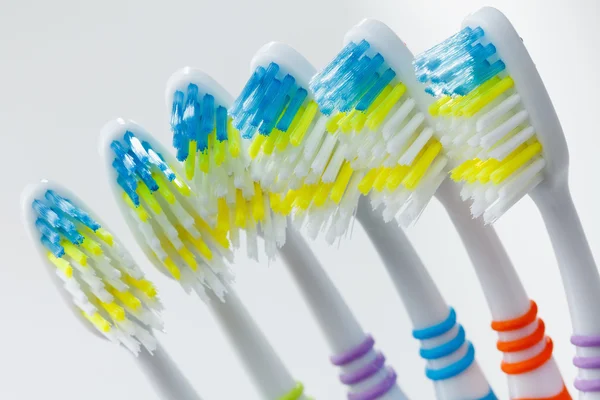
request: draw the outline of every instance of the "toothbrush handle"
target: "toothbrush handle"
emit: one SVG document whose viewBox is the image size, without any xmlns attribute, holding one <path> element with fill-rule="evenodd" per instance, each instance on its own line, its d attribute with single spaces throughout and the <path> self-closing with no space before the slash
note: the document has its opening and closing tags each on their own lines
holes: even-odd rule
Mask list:
<svg viewBox="0 0 600 400">
<path fill-rule="evenodd" d="M 152 356 L 144 348 L 135 359 L 141 369 L 157 393 L 161 400 L 201 400 L 201 398 L 197 393 L 161 344 L 157 341 L 157 347 Z"/>
<path fill-rule="evenodd" d="M 571 197 L 566 186 L 551 193 L 534 190 L 532 196 L 539 207 L 553 246 L 559 266 L 570 312 L 574 333 L 578 335 L 600 335 L 600 313 L 596 310 L 600 302 L 600 277 L 582 226 Z"/>
<path fill-rule="evenodd" d="M 326 338 L 333 355 L 329 360 L 341 369 L 340 381 L 349 387 L 348 399 L 353 400 L 406 400 L 406 397 L 397 384 L 395 371 L 385 365 L 385 358 L 375 350 L 373 338 L 366 335 L 330 279 L 325 272 L 301 234 L 291 227 L 288 227 L 286 244 L 280 249 L 280 254 L 303 295 Z"/>
<path fill-rule="evenodd" d="M 576 389 L 583 393 L 581 399 L 600 399 L 600 362 L 598 362 L 598 352 L 600 348 L 600 314 L 597 309 L 600 302 L 600 276 L 567 185 L 563 186 L 551 192 L 539 187 L 533 191 L 532 197 L 539 207 L 551 240 L 558 263 L 569 308 L 574 333 L 570 341 L 577 347 L 577 357 L 573 360 L 575 366 L 580 370 L 574 385 Z"/>
<path fill-rule="evenodd" d="M 346 351 L 364 340 L 366 335 L 362 329 L 349 308 L 300 233 L 290 226 L 287 230 L 287 239 L 285 244 L 279 251 L 282 258 L 298 285 L 313 314 L 318 321 L 334 354 Z"/>
<path fill-rule="evenodd" d="M 265 399 L 279 399 L 294 389 L 297 384 L 260 329 L 254 321 L 233 289 L 229 287 L 224 303 L 209 291 L 210 301 L 209 306 L 212 313 L 217 320 L 241 359 L 245 369 Z M 307 399 L 303 395 L 295 399 Z"/>
<path fill-rule="evenodd" d="M 468 203 L 461 200 L 458 185 L 446 179 L 439 188 L 436 195 L 448 213 L 472 262 L 481 285 L 493 318 L 498 321 L 511 320 L 525 314 L 530 309 L 530 301 L 515 269 L 493 226 L 485 226 L 482 218 L 472 219 Z"/>
<path fill-rule="evenodd" d="M 449 307 L 444 300 L 415 250 L 402 230 L 395 223 L 386 223 L 378 212 L 371 207 L 368 198 L 364 197 L 360 199 L 357 211 L 356 217 L 366 232 L 382 260 L 398 292 L 413 323 L 415 329 L 427 328 L 446 319 Z"/>
</svg>

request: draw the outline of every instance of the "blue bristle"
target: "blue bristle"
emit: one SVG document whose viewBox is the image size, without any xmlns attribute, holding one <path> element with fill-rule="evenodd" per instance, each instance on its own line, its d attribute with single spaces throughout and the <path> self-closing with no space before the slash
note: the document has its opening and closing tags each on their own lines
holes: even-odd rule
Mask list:
<svg viewBox="0 0 600 400">
<path fill-rule="evenodd" d="M 348 44 L 324 70 L 324 71 L 316 75 L 311 82 L 310 88 L 316 93 L 321 89 L 323 85 L 329 85 L 331 79 L 344 74 L 348 69 L 353 67 L 358 59 L 370 48 L 370 44 L 366 40 L 362 40 L 357 46 L 354 43 Z"/>
<path fill-rule="evenodd" d="M 264 68 L 259 66 L 255 71 L 247 82 L 245 86 L 240 94 L 234 102 L 230 110 L 230 114 L 234 116 L 238 114 L 241 110 L 243 104 L 254 90 L 258 87 L 265 73 L 266 72 Z"/>
<path fill-rule="evenodd" d="M 198 132 L 201 115 L 201 110 L 199 100 L 198 87 L 194 84 L 189 84 L 187 91 L 187 99 L 182 119 L 185 126 L 186 133 L 188 140 L 196 140 Z"/>
<path fill-rule="evenodd" d="M 44 247 L 52 253 L 55 257 L 60 258 L 64 256 L 65 254 L 65 250 L 60 244 L 54 243 L 48 239 L 45 235 L 40 238 L 40 241 Z"/>
<path fill-rule="evenodd" d="M 151 192 L 158 190 L 159 186 L 152 176 L 150 169 L 146 165 L 140 164 L 136 164 L 136 171 L 138 176 Z"/>
<path fill-rule="evenodd" d="M 266 112 L 268 108 L 273 102 L 282 84 L 278 79 L 272 80 L 254 114 L 252 119 L 250 123 L 253 127 L 257 128 L 261 123 L 264 119 Z"/>
<path fill-rule="evenodd" d="M 174 131 L 180 127 L 183 121 L 184 99 L 184 93 L 180 91 L 176 91 L 174 94 L 173 99 L 170 124 Z"/>
<path fill-rule="evenodd" d="M 131 199 L 135 206 L 140 206 L 140 200 L 138 195 L 136 191 L 137 187 L 137 182 L 127 178 L 122 175 L 118 175 L 117 180 L 118 185 L 123 189 L 130 199 Z"/>
<path fill-rule="evenodd" d="M 268 122 L 267 121 L 263 121 L 259 128 L 259 133 L 263 135 L 268 135 L 272 132 L 275 127 L 278 120 L 279 119 L 275 118 Z M 283 101 L 279 101 L 278 108 L 275 112 L 275 115 L 279 116 L 283 114 L 286 104 L 289 102 L 290 98 L 287 94 Z"/>
<path fill-rule="evenodd" d="M 304 88 L 298 88 L 295 93 L 291 99 L 287 108 L 277 124 L 277 129 L 283 132 L 286 132 L 291 124 L 295 116 L 306 98 L 308 94 Z"/>
<path fill-rule="evenodd" d="M 45 195 L 45 197 L 48 201 L 52 203 L 60 210 L 71 218 L 78 221 L 92 230 L 95 231 L 102 227 L 98 222 L 97 222 L 87 213 L 83 210 L 73 205 L 71 201 L 59 195 L 53 190 L 48 190 Z"/>
<path fill-rule="evenodd" d="M 129 153 L 136 157 L 143 165 L 149 164 L 149 156 L 146 150 L 143 146 L 140 140 L 131 132 L 127 131 L 124 135 L 124 140 L 129 146 Z"/>
<path fill-rule="evenodd" d="M 274 126 L 281 114 L 287 102 L 286 99 L 289 99 L 289 95 L 294 89 L 295 79 L 290 75 L 286 75 L 282 81 L 276 94 L 273 100 L 266 109 L 264 114 L 263 123 L 269 125 Z M 271 133 L 269 131 L 264 133 Z"/>
<path fill-rule="evenodd" d="M 35 223 L 36 229 L 52 243 L 59 244 L 61 239 L 60 233 L 45 220 L 41 218 L 38 218 Z"/>
<path fill-rule="evenodd" d="M 379 79 L 379 75 L 377 72 L 384 63 L 384 59 L 379 53 L 370 60 L 367 56 L 362 58 L 368 60 L 368 63 L 356 71 L 352 80 L 348 85 L 349 90 L 347 92 L 344 96 L 339 99 L 343 101 L 339 107 L 338 107 L 340 111 L 345 112 L 349 111 L 356 106 L 362 97 L 375 83 Z"/>
<path fill-rule="evenodd" d="M 489 59 L 497 53 L 494 44 L 484 45 L 478 42 L 484 35 L 483 29 L 479 27 L 472 29 L 467 27 L 443 42 L 419 56 L 414 63 L 416 73 L 419 80 L 430 84 L 426 91 L 431 94 L 465 95 L 505 69 L 504 63 L 499 59 L 490 65 Z"/>
<path fill-rule="evenodd" d="M 169 181 L 173 181 L 176 177 L 175 173 L 171 168 L 164 160 L 162 156 L 152 148 L 149 142 L 143 141 L 142 145 L 148 154 L 150 163 L 158 167 L 161 172 L 166 176 Z"/>
<path fill-rule="evenodd" d="M 375 83 L 360 100 L 356 107 L 356 110 L 365 111 L 372 103 L 381 92 L 394 78 L 396 74 L 392 69 L 387 69 Z"/>
<path fill-rule="evenodd" d="M 216 110 L 216 138 L 219 142 L 228 140 L 227 126 L 228 118 L 227 110 L 224 106 L 219 106 Z"/>
<path fill-rule="evenodd" d="M 355 87 L 362 72 L 366 70 L 370 64 L 371 60 L 367 55 L 358 60 L 352 68 L 347 70 L 343 75 L 337 75 L 335 79 L 328 86 L 324 87 L 326 94 L 321 104 L 324 109 L 341 109 L 345 111 L 350 108 L 348 105 L 348 97 L 352 95 Z"/>
<path fill-rule="evenodd" d="M 255 114 L 260 104 L 268 89 L 271 85 L 272 81 L 276 79 L 276 76 L 279 71 L 279 64 L 271 62 L 265 71 L 265 73 L 259 84 L 243 103 L 242 106 L 243 112 L 253 115 Z"/>
<path fill-rule="evenodd" d="M 214 97 L 209 94 L 205 94 L 202 101 L 202 115 L 200 123 L 200 127 L 198 133 L 197 139 L 198 145 L 198 151 L 202 152 L 207 149 L 208 145 L 208 136 L 214 130 L 215 116 Z"/>
<path fill-rule="evenodd" d="M 69 220 L 60 216 L 57 212 L 38 200 L 34 200 L 32 207 L 39 217 L 47 222 L 51 226 L 56 229 L 70 241 L 75 244 L 81 244 L 84 238 L 79 233 L 75 225 Z"/>
<path fill-rule="evenodd" d="M 186 160 L 189 155 L 189 144 L 190 140 L 183 134 L 174 133 L 173 138 L 173 145 L 176 150 L 176 157 L 178 161 L 182 162 Z"/>
</svg>

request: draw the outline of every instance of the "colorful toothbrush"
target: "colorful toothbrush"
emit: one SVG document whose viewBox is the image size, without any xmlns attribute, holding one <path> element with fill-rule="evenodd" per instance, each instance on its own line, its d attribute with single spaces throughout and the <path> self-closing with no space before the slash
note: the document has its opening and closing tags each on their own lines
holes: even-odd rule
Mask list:
<svg viewBox="0 0 600 400">
<path fill-rule="evenodd" d="M 307 399 L 302 384 L 296 383 L 228 283 L 229 279 L 226 265 L 222 258 L 231 256 L 226 232 L 211 227 L 197 212 L 191 201 L 197 197 L 179 173 L 178 166 L 148 132 L 134 122 L 117 119 L 106 124 L 102 130 L 101 150 L 107 169 L 111 188 L 119 206 L 138 243 L 157 269 L 180 282 L 186 292 L 195 291 L 208 305 L 211 311 L 227 335 L 261 394 L 266 399 L 292 400 Z"/>
<path fill-rule="evenodd" d="M 286 234 L 287 239 L 279 252 L 299 287 L 324 333 L 333 354 L 330 361 L 341 369 L 340 381 L 349 387 L 348 399 L 352 400 L 397 399 L 406 399 L 404 395 L 396 384 L 396 373 L 390 368 L 386 367 L 384 356 L 375 350 L 373 337 L 366 335 L 339 294 L 300 234 L 289 227 Z M 219 118 L 229 118 L 219 110 L 232 104 L 231 98 L 224 95 L 223 88 L 201 71 L 185 67 L 170 79 L 166 90 L 167 105 L 172 114 L 171 121 L 184 121 L 180 116 L 185 114 L 177 104 L 194 104 L 194 114 L 201 109 L 201 120 L 216 118 L 216 128 L 214 138 L 223 138 L 221 142 L 209 139 L 205 156 L 215 159 L 221 145 L 228 145 L 227 141 L 237 140 L 239 134 L 233 125 Z M 262 224 L 263 230 L 269 227 L 270 216 L 274 214 L 285 215 L 277 196 L 265 191 L 255 181 L 255 193 L 263 198 L 264 211 L 257 213 L 256 197 L 226 205 L 231 211 L 220 212 L 217 221 L 229 215 L 233 217 L 225 226 L 237 225 L 236 229 L 257 229 L 253 225 Z M 245 214 L 244 210 L 252 210 L 247 219 L 238 225 L 236 216 Z M 181 132 L 189 129 L 185 126 L 174 125 L 172 129 L 175 137 Z M 229 180 L 235 181 L 239 172 L 247 175 L 248 171 L 232 171 Z M 190 139 L 201 143 L 204 139 L 189 134 Z M 202 192 L 201 196 L 210 196 L 214 192 Z M 220 131 L 218 127 L 227 127 L 226 132 Z M 184 93 L 193 93 L 192 99 Z M 200 203 L 215 200 L 201 200 Z M 215 177 L 207 177 L 212 181 Z"/>
<path fill-rule="evenodd" d="M 143 371 L 161 399 L 201 400 L 201 399 L 152 333 L 153 329 L 162 330 L 162 321 L 159 315 L 162 307 L 154 285 L 144 277 L 142 270 L 137 266 L 123 245 L 110 233 L 105 224 L 95 217 L 73 193 L 55 183 L 44 181 L 26 188 L 22 196 L 23 220 L 37 251 L 47 267 L 53 282 L 60 287 L 59 293 L 76 317 L 94 334 L 124 346 L 133 354 L 138 365 Z"/>
<path fill-rule="evenodd" d="M 379 21 L 365 20 L 349 31 L 345 40 L 346 46 L 339 56 L 313 80 L 312 87 L 320 91 L 320 103 L 334 110 L 349 109 L 370 94 L 369 75 L 359 70 L 351 70 L 352 66 L 368 65 L 369 60 L 380 60 L 379 69 L 383 78 L 391 69 L 401 84 L 392 80 L 387 89 L 379 87 L 380 93 L 373 102 L 377 107 L 368 108 L 363 117 L 367 122 L 364 129 L 351 134 L 364 142 L 375 142 L 374 149 L 378 146 L 387 149 L 387 158 L 383 158 L 384 166 L 390 158 L 400 163 L 396 166 L 371 170 L 361 184 L 361 192 L 375 197 L 372 201 L 375 206 L 384 203 L 384 220 L 391 220 L 399 211 L 401 224 L 411 223 L 434 192 L 429 189 L 439 187 L 435 194 L 446 208 L 462 239 L 477 272 L 495 322 L 491 326 L 499 332 L 498 348 L 504 352 L 503 370 L 509 375 L 509 387 L 512 398 L 549 398 L 557 395 L 568 398 L 560 373 L 552 357 L 550 339 L 544 336 L 544 324 L 537 316 L 535 303 L 530 302 L 508 257 L 493 229 L 484 226 L 482 221 L 470 219 L 467 205 L 460 202 L 456 186 L 449 182 L 443 182 L 447 160 L 427 111 L 432 100 L 424 93 L 423 86 L 417 81 L 412 66 L 413 56 L 402 41 L 385 25 Z M 373 241 L 384 259 L 394 260 L 394 245 L 381 246 L 395 236 L 403 235 L 401 231 L 390 227 L 386 230 L 390 234 Z M 407 154 L 420 154 L 411 165 L 403 165 L 401 160 L 407 159 Z M 357 217 L 365 222 L 366 207 L 363 203 L 359 208 Z M 363 159 L 375 160 L 380 152 L 362 154 Z M 404 87 L 401 96 L 393 94 L 397 87 Z M 367 228 L 367 232 L 385 230 L 383 225 L 375 229 Z M 361 115 L 356 107 L 347 114 Z M 344 103 L 343 99 L 353 99 L 354 103 Z M 419 180 L 410 179 L 415 176 L 421 176 Z M 338 94 L 343 89 L 344 96 Z"/>
<path fill-rule="evenodd" d="M 473 199 L 472 215 L 482 215 L 486 222 L 493 222 L 528 192 L 539 207 L 551 239 L 561 272 L 569 306 L 574 334 L 571 341 L 578 348 L 574 363 L 580 370 L 575 385 L 584 399 L 600 399 L 600 379 L 597 353 L 600 346 L 600 319 L 596 318 L 595 306 L 600 299 L 600 277 L 568 189 L 568 152 L 564 135 L 557 116 L 539 75 L 521 39 L 506 17 L 496 9 L 484 8 L 465 19 L 463 30 L 417 58 L 414 65 L 419 79 L 430 84 L 428 90 L 432 93 L 445 95 L 429 109 L 441 124 L 455 160 L 462 163 L 452 171 L 453 179 L 463 182 L 462 197 Z"/>
<path fill-rule="evenodd" d="M 474 362 L 474 352 L 472 346 L 465 338 L 464 331 L 456 322 L 454 312 L 448 312 L 448 308 L 417 257 L 405 256 L 405 252 L 399 252 L 398 257 L 393 263 L 387 263 L 400 286 L 404 289 L 403 296 L 415 323 L 415 335 L 423 340 L 423 354 L 431 359 L 427 374 L 435 380 L 440 398 L 484 398 L 495 398 L 478 366 Z M 279 73 L 274 75 L 271 81 L 264 78 L 255 83 L 252 78 L 246 87 L 255 86 L 252 91 L 244 90 L 242 94 L 250 98 L 264 92 L 264 98 L 254 107 L 248 107 L 244 112 L 250 115 L 246 120 L 256 121 L 259 126 L 258 135 L 266 135 L 265 140 L 258 137 L 253 139 L 253 144 L 262 142 L 262 156 L 267 157 L 264 147 L 272 140 L 270 134 L 278 138 L 288 133 L 292 138 L 297 131 L 288 132 L 259 129 L 265 123 L 255 116 L 266 115 L 271 105 L 268 98 L 269 88 L 292 78 L 297 87 L 287 88 L 282 84 L 286 92 L 272 96 L 274 104 L 279 97 L 293 99 L 296 91 L 303 91 L 308 110 L 314 102 L 312 94 L 306 90 L 308 83 L 306 78 L 314 75 L 315 71 L 308 61 L 293 49 L 282 44 L 272 43 L 260 50 L 254 58 L 252 67 L 255 77 L 262 70 L 277 69 Z M 301 150 L 301 155 L 312 154 L 309 158 L 313 166 L 322 157 L 334 157 L 340 150 L 339 143 L 328 145 L 329 141 L 343 134 L 321 113 L 316 113 L 312 122 L 307 124 L 304 140 L 296 144 L 290 143 L 291 149 L 275 149 L 285 154 Z M 299 208 L 301 213 L 313 211 L 305 206 L 311 204 L 311 198 L 304 198 L 305 193 L 314 193 L 330 186 L 321 182 L 319 173 L 325 169 L 315 169 L 311 167 L 309 175 L 316 173 L 318 190 L 298 189 L 299 196 L 294 199 L 293 205 Z M 343 198 L 340 209 L 353 215 L 359 195 L 348 194 L 346 186 L 340 186 L 340 192 Z M 337 195 L 335 191 L 336 182 L 331 190 L 329 202 L 335 207 Z M 359 193 L 355 183 L 350 180 L 342 179 L 345 185 L 354 187 L 354 193 Z M 442 344 L 444 339 L 452 339 L 450 344 L 431 350 L 431 348 Z M 283 119 L 288 111 L 281 111 L 275 118 Z M 417 302 L 409 294 L 422 293 Z M 289 118 L 302 120 L 303 114 L 297 117 L 293 115 Z M 238 104 L 248 104 L 248 99 L 242 99 Z M 368 212 L 364 219 L 369 220 Z M 339 177 L 333 176 L 337 183 Z M 271 167 L 277 170 L 277 164 Z M 342 157 L 347 157 L 345 150 Z M 350 162 L 344 161 L 347 167 Z M 354 176 L 362 176 L 360 172 Z M 406 246 L 411 247 L 406 240 Z M 334 213 L 333 218 L 339 217 Z"/>
</svg>

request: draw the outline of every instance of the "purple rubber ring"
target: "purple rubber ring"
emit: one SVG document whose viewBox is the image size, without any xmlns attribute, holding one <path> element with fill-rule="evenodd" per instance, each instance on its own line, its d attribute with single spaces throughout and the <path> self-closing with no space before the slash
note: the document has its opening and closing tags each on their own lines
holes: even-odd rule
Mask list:
<svg viewBox="0 0 600 400">
<path fill-rule="evenodd" d="M 592 379 L 588 380 L 580 379 L 575 379 L 574 384 L 575 388 L 580 391 L 585 392 L 596 392 L 600 391 L 600 379 Z"/>
<path fill-rule="evenodd" d="M 600 357 L 583 357 L 578 356 L 574 357 L 573 362 L 574 366 L 585 369 L 596 369 L 600 368 Z"/>
<path fill-rule="evenodd" d="M 392 368 L 387 368 L 387 376 L 380 382 L 376 385 L 371 388 L 361 392 L 353 393 L 349 393 L 347 397 L 350 400 L 375 400 L 382 396 L 390 390 L 394 385 L 396 381 L 397 376 L 395 372 Z"/>
<path fill-rule="evenodd" d="M 373 376 L 384 366 L 385 362 L 385 356 L 381 353 L 377 353 L 376 357 L 369 363 L 365 365 L 361 368 L 355 371 L 346 373 L 340 375 L 340 381 L 347 385 L 351 385 L 356 384 Z"/>
<path fill-rule="evenodd" d="M 576 346 L 581 347 L 600 347 L 600 336 L 591 336 L 577 335 L 573 335 L 571 338 L 571 343 Z"/>
<path fill-rule="evenodd" d="M 374 340 L 369 334 L 365 340 L 354 348 L 347 351 L 347 352 L 337 355 L 331 356 L 330 361 L 333 365 L 340 366 L 346 365 L 358 359 L 363 356 L 367 353 L 373 348 L 374 344 Z"/>
</svg>

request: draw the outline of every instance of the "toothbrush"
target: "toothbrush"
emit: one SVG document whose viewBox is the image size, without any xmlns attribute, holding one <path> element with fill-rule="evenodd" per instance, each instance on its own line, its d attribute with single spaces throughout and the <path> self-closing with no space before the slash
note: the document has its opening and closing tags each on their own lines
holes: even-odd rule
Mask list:
<svg viewBox="0 0 600 400">
<path fill-rule="evenodd" d="M 457 324 L 454 312 L 447 306 L 418 258 L 407 250 L 398 252 L 396 259 L 385 259 L 387 265 L 398 284 L 415 325 L 415 336 L 422 340 L 423 349 L 421 353 L 428 359 L 427 375 L 434 381 L 439 398 L 495 398 L 474 358 L 473 346 L 466 339 L 462 327 Z M 241 124 L 242 137 L 256 135 L 250 148 L 256 143 L 269 143 L 272 134 L 278 138 L 286 134 L 294 138 L 297 132 L 297 127 L 290 132 L 261 129 L 264 125 L 259 116 L 269 114 L 269 88 L 292 78 L 297 87 L 287 88 L 281 83 L 287 92 L 271 96 L 274 104 L 280 98 L 290 98 L 288 109 L 292 109 L 292 100 L 298 91 L 303 91 L 305 105 L 304 114 L 314 103 L 313 95 L 307 90 L 308 78 L 314 75 L 315 71 L 308 61 L 290 47 L 279 43 L 272 43 L 259 50 L 252 63 L 253 76 L 246 87 L 253 87 L 252 91 L 244 88 L 241 97 L 234 104 L 233 111 L 237 110 L 235 104 L 243 104 L 245 109 L 234 118 L 255 123 L 259 128 Z M 303 177 L 312 180 L 311 175 L 317 174 L 318 189 L 307 192 L 314 193 L 331 186 L 321 181 L 322 168 L 316 167 L 321 159 L 328 160 L 331 154 L 331 161 L 340 153 L 347 158 L 344 146 L 328 145 L 329 141 L 343 134 L 338 132 L 331 120 L 321 113 L 315 113 L 312 123 L 305 123 L 306 131 L 303 140 L 296 143 L 290 142 L 288 148 L 276 149 L 282 152 L 274 157 L 284 158 L 286 154 L 300 153 L 300 166 L 308 153 L 310 172 L 305 169 Z M 343 195 L 340 208 L 351 217 L 359 193 L 356 183 L 352 183 L 352 179 L 341 179 L 333 175 L 335 182 L 329 194 L 329 200 L 325 207 L 335 208 L 336 200 L 340 198 L 336 191 L 337 182 L 345 182 L 340 191 Z M 306 212 L 303 202 L 303 186 L 297 191 L 301 194 L 294 200 L 294 206 L 299 204 L 300 212 Z M 266 71 L 263 78 L 255 82 L 255 77 L 263 71 L 275 70 L 279 71 L 269 78 Z M 368 213 L 360 221 L 367 225 L 371 219 Z M 378 226 L 368 230 L 373 236 L 382 228 Z M 394 245 L 411 248 L 406 238 L 403 242 Z M 265 93 L 262 101 L 252 100 L 261 93 Z M 410 295 L 422 294 L 417 302 Z M 263 145 L 261 156 L 269 157 Z M 303 115 L 288 118 L 302 121 Z M 316 226 L 321 226 L 323 222 L 320 215 Z M 336 234 L 339 225 L 332 221 Z M 360 172 L 356 173 L 349 169 L 357 177 L 363 176 Z M 333 212 L 333 220 L 340 215 Z M 286 118 L 284 111 L 279 120 Z M 262 140 L 258 135 L 269 136 Z M 269 166 L 276 170 L 278 164 Z M 299 110 L 300 115 L 303 109 L 301 104 Z M 269 163 L 259 159 L 262 164 Z M 351 165 L 344 160 L 346 166 Z M 345 175 L 340 171 L 338 175 Z"/>
<path fill-rule="evenodd" d="M 361 181 L 361 193 L 370 193 L 375 206 L 384 203 L 384 220 L 389 221 L 399 212 L 399 223 L 406 225 L 415 219 L 434 193 L 447 210 L 462 239 L 475 268 L 493 316 L 496 322 L 491 326 L 500 332 L 498 347 L 504 354 L 503 370 L 507 373 L 511 398 L 546 398 L 558 395 L 565 399 L 569 396 L 557 367 L 548 349 L 549 338 L 545 337 L 543 321 L 537 318 L 537 306 L 529 300 L 510 261 L 497 236 L 491 227 L 484 227 L 482 221 L 470 219 L 467 205 L 460 201 L 456 186 L 444 180 L 447 160 L 443 151 L 428 159 L 426 155 L 432 148 L 442 150 L 427 111 L 431 101 L 416 78 L 412 66 L 413 56 L 402 41 L 383 23 L 373 20 L 365 20 L 350 30 L 346 36 L 344 49 L 338 58 L 313 80 L 312 87 L 320 93 L 320 105 L 331 110 L 351 108 L 353 104 L 345 104 L 336 91 L 345 90 L 345 94 L 365 90 L 362 85 L 368 85 L 368 75 L 346 74 L 344 86 L 339 85 L 339 76 L 355 64 L 365 63 L 364 59 L 381 60 L 380 71 L 389 68 L 402 83 L 394 87 L 404 87 L 402 97 L 394 97 L 393 89 L 382 92 L 383 99 L 375 97 L 374 103 L 379 102 L 379 106 L 366 113 L 366 129 L 351 134 L 374 149 L 380 148 L 387 150 L 387 156 L 382 159 L 380 150 L 362 154 L 364 159 L 386 163 L 397 160 L 399 165 L 376 170 L 379 176 Z M 380 246 L 382 257 L 393 260 L 394 246 Z M 367 206 L 361 205 L 356 218 L 366 223 Z M 418 153 L 422 155 L 409 166 L 403 165 L 401 160 Z M 400 229 L 387 228 L 390 236 L 403 235 Z M 420 182 L 409 179 L 414 171 L 422 176 Z M 384 188 L 376 183 L 382 177 L 386 184 Z M 362 53 L 351 50 L 362 46 Z M 373 241 L 377 245 L 380 240 L 387 241 L 386 237 Z M 423 163 L 419 160 L 429 160 L 430 164 Z M 424 147 L 415 148 L 417 144 Z"/>
<path fill-rule="evenodd" d="M 340 381 L 348 387 L 350 400 L 368 400 L 381 399 L 398 400 L 406 398 L 396 383 L 396 373 L 385 364 L 385 357 L 375 349 L 374 339 L 364 332 L 300 234 L 290 226 L 287 230 L 284 244 L 279 239 L 280 254 L 298 285 L 326 338 L 333 355 L 330 361 L 341 369 Z M 211 169 L 219 151 L 219 146 L 228 145 L 231 140 L 237 142 L 239 135 L 227 114 L 219 111 L 234 104 L 221 86 L 201 71 L 189 68 L 184 68 L 172 76 L 168 83 L 166 91 L 167 105 L 171 113 L 172 127 L 175 147 L 179 152 L 177 136 L 189 131 L 189 126 L 181 126 L 186 115 L 196 115 L 201 121 L 216 119 L 214 138 L 223 140 L 207 140 L 208 147 L 202 149 L 204 156 L 209 158 Z M 227 193 L 211 191 L 202 191 L 202 196 L 222 196 L 215 199 L 200 199 L 196 204 L 221 203 L 222 208 L 229 211 L 222 212 L 216 217 L 217 223 L 224 216 L 230 215 L 230 221 L 225 226 L 255 231 L 260 224 L 264 237 L 273 236 L 271 228 L 273 214 L 284 215 L 283 207 L 275 194 L 264 191 L 256 181 L 253 196 L 239 200 L 244 196 L 241 190 L 229 185 L 230 191 L 235 191 L 237 200 L 233 202 L 227 202 Z M 249 169 L 239 170 L 231 169 L 229 177 L 215 173 L 215 177 L 207 173 L 202 179 L 208 179 L 213 187 L 219 185 L 214 179 L 227 179 L 231 182 L 252 180 Z M 192 144 L 191 148 L 204 141 L 197 133 L 187 135 L 192 140 L 196 140 L 197 144 Z M 202 172 L 202 157 L 197 158 L 195 174 Z M 257 213 L 256 196 L 262 199 L 263 211 Z M 185 110 L 180 104 L 190 104 L 193 110 Z M 255 254 L 255 245 L 251 245 L 251 254 Z M 184 165 L 188 165 L 188 159 L 184 159 Z M 247 219 L 240 218 L 247 214 Z M 196 114 L 201 109 L 201 115 Z"/>
<path fill-rule="evenodd" d="M 152 333 L 153 329 L 163 330 L 159 313 L 162 308 L 156 289 L 135 263 L 123 245 L 110 233 L 105 224 L 95 217 L 79 198 L 59 184 L 44 180 L 39 184 L 27 187 L 22 195 L 23 221 L 39 255 L 43 259 L 52 280 L 57 286 L 60 294 L 68 307 L 90 332 L 128 349 L 135 357 L 136 363 L 144 373 L 160 398 L 166 400 L 200 400 L 199 396 Z"/>
<path fill-rule="evenodd" d="M 106 165 L 111 188 L 118 205 L 137 241 L 156 268 L 179 282 L 187 293 L 193 291 L 206 302 L 240 357 L 248 374 L 252 378 L 263 398 L 285 400 L 306 400 L 303 384 L 296 383 L 228 283 L 231 279 L 224 259 L 232 257 L 226 233 L 210 226 L 196 211 L 192 205 L 193 193 L 168 153 L 142 127 L 131 121 L 117 119 L 106 124 L 102 130 L 101 152 Z"/>
<path fill-rule="evenodd" d="M 521 39 L 507 18 L 498 9 L 484 8 L 465 19 L 462 30 L 451 38 L 428 51 L 416 59 L 415 66 L 419 80 L 431 83 L 427 90 L 431 93 L 447 95 L 432 105 L 430 110 L 444 129 L 457 163 L 461 163 L 452 172 L 453 180 L 466 181 L 461 192 L 464 198 L 473 198 L 472 215 L 482 215 L 486 223 L 492 223 L 528 192 L 541 212 L 557 258 L 568 302 L 574 334 L 571 341 L 578 348 L 574 363 L 580 370 L 575 385 L 582 399 L 600 399 L 600 377 L 597 366 L 597 349 L 600 345 L 600 321 L 596 317 L 595 306 L 600 299 L 600 278 L 589 246 L 568 189 L 568 152 L 564 135 L 557 116 L 542 81 Z"/>
</svg>

